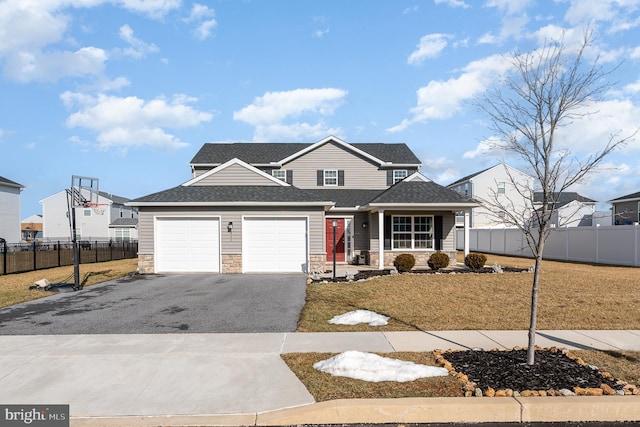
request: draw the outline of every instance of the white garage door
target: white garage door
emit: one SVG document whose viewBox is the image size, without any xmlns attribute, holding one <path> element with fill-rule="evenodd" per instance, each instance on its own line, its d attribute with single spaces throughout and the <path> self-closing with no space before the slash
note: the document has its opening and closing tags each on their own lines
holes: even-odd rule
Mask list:
<svg viewBox="0 0 640 427">
<path fill-rule="evenodd" d="M 220 272 L 219 220 L 215 218 L 157 218 L 156 223 L 156 247 L 155 272 Z"/>
<path fill-rule="evenodd" d="M 307 218 L 245 218 L 243 222 L 243 272 L 307 272 Z"/>
</svg>

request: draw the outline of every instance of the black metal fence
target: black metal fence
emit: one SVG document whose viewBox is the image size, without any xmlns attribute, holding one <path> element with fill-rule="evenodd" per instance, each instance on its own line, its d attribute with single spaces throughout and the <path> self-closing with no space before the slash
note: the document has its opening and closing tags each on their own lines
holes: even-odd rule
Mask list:
<svg viewBox="0 0 640 427">
<path fill-rule="evenodd" d="M 16 244 L 0 243 L 0 275 L 11 274 L 63 266 L 73 265 L 73 248 L 72 243 L 67 241 L 49 242 L 39 242 L 35 241 L 30 243 L 20 243 Z M 103 262 L 107 261 L 136 258 L 138 250 L 138 241 L 90 241 L 84 240 L 79 242 L 80 264 Z"/>
</svg>

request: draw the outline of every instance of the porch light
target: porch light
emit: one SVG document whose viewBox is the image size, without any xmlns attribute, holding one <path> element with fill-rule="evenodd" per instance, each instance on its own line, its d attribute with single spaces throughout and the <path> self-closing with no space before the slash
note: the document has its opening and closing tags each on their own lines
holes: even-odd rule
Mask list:
<svg viewBox="0 0 640 427">
<path fill-rule="evenodd" d="M 365 229 L 368 227 L 368 223 L 367 222 L 363 222 L 362 224 L 362 228 Z"/>
<path fill-rule="evenodd" d="M 227 226 L 227 229 L 229 233 L 231 233 L 233 228 L 233 222 L 229 222 Z"/>
</svg>

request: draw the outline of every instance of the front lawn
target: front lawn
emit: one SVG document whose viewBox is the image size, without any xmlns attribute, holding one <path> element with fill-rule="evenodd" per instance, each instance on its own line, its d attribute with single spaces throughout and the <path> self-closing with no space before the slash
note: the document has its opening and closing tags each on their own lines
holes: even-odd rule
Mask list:
<svg viewBox="0 0 640 427">
<path fill-rule="evenodd" d="M 528 330 L 532 274 L 525 272 L 494 274 L 406 274 L 380 277 L 360 282 L 344 283 L 312 284 L 307 287 L 307 300 L 298 322 L 298 331 L 367 331 L 414 330 Z M 620 267 L 543 261 L 539 300 L 538 330 L 566 329 L 640 329 L 640 268 Z M 337 315 L 357 309 L 366 309 L 390 317 L 388 326 L 372 327 L 367 325 L 349 326 L 328 324 L 328 320 Z M 531 267 L 534 261 L 530 259 L 488 255 L 487 264 L 515 267 Z"/>
</svg>

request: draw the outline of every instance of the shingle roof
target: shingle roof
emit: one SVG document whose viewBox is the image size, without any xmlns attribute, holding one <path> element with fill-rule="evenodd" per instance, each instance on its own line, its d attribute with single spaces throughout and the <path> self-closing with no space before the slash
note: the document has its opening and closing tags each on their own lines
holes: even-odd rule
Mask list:
<svg viewBox="0 0 640 427">
<path fill-rule="evenodd" d="M 278 162 L 314 144 L 308 143 L 205 143 L 191 161 L 193 165 L 202 164 L 222 164 L 234 158 L 238 158 L 250 164 L 267 164 L 273 162 Z M 350 145 L 386 162 L 397 164 L 421 164 L 419 160 L 406 144 L 362 143 L 355 143 Z"/>
<path fill-rule="evenodd" d="M 111 222 L 110 227 L 135 227 L 138 223 L 138 218 L 117 218 Z"/>
<path fill-rule="evenodd" d="M 627 195 L 616 198 L 611 200 L 612 202 L 625 200 L 630 199 L 640 199 L 640 192 L 635 192 L 637 193 L 632 193 Z"/>
<path fill-rule="evenodd" d="M 129 201 L 129 199 L 123 197 L 108 193 L 100 191 L 99 193 L 101 197 L 104 197 L 112 201 L 113 203 L 125 205 L 124 204 Z"/>
<path fill-rule="evenodd" d="M 0 184 L 8 186 L 15 187 L 24 188 L 24 186 L 18 183 L 8 179 L 1 176 L 0 177 Z"/>
<path fill-rule="evenodd" d="M 478 204 L 472 199 L 464 196 L 451 189 L 442 186 L 431 181 L 427 182 L 421 181 L 401 181 L 388 189 L 372 200 L 371 203 L 398 204 L 412 203 L 419 204 L 444 204 L 448 203 L 455 204 Z"/>
<path fill-rule="evenodd" d="M 552 198 L 555 202 L 555 206 L 559 208 L 574 201 L 577 201 L 585 203 L 598 203 L 595 200 L 582 196 L 576 192 L 563 192 L 559 194 L 556 192 L 552 194 Z M 534 192 L 534 203 L 542 202 L 542 192 Z"/>
<path fill-rule="evenodd" d="M 319 200 L 329 200 L 335 202 L 335 207 L 353 207 L 366 205 L 368 203 L 380 194 L 383 190 L 369 190 L 347 189 L 315 189 L 306 191 L 313 195 Z"/>
<path fill-rule="evenodd" d="M 448 185 L 448 187 L 450 187 L 469 180 L 491 169 L 497 165 L 495 165 L 490 167 L 474 173 L 461 178 L 454 182 Z"/>
<path fill-rule="evenodd" d="M 291 186 L 178 186 L 167 190 L 155 193 L 132 200 L 128 204 L 134 206 L 141 204 L 196 204 L 227 203 L 231 204 L 235 202 L 274 203 L 324 202 L 308 191 Z"/>
</svg>

